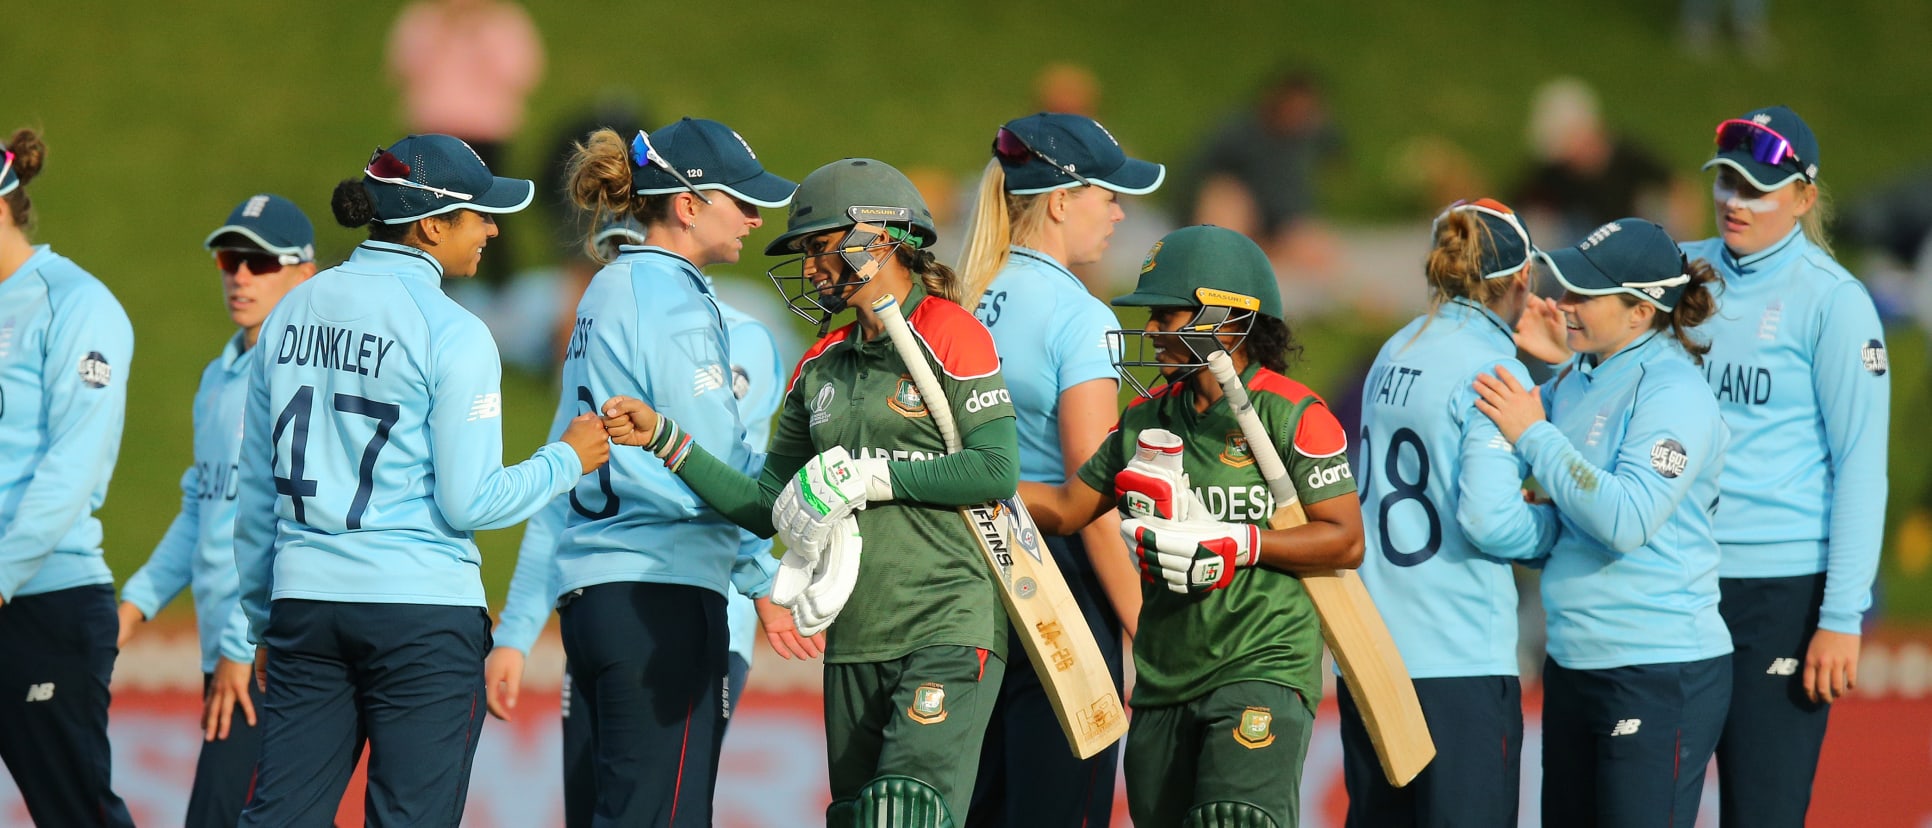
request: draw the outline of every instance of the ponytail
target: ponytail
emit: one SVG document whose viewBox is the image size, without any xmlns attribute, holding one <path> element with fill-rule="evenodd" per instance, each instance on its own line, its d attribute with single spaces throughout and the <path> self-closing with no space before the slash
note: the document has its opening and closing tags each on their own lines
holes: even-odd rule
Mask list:
<svg viewBox="0 0 1932 828">
<path fill-rule="evenodd" d="M 609 261 L 594 243 L 599 229 L 628 217 L 646 226 L 669 221 L 674 194 L 640 196 L 635 194 L 632 176 L 633 165 L 626 142 L 614 129 L 601 128 L 591 132 L 585 141 L 575 143 L 566 167 L 566 190 L 573 204 L 590 215 L 589 229 L 583 248 L 592 260 L 602 264 Z"/>
<path fill-rule="evenodd" d="M 977 200 L 957 269 L 960 284 L 958 302 L 968 309 L 975 307 L 982 295 L 1008 263 L 1012 245 L 1035 242 L 1047 220 L 1047 201 L 1052 192 L 1029 195 L 1016 195 L 1005 192 L 1005 174 L 997 158 L 989 162 L 978 187 Z"/>
<path fill-rule="evenodd" d="M 1822 183 L 1807 183 L 1800 181 L 1795 186 L 1809 188 L 1815 196 L 1813 206 L 1799 218 L 1803 233 L 1812 244 L 1822 250 L 1828 255 L 1834 255 L 1826 229 L 1831 223 L 1835 215 L 1834 205 Z"/>
<path fill-rule="evenodd" d="M 331 196 L 331 210 L 338 224 L 346 228 L 367 230 L 371 240 L 403 244 L 415 222 L 400 224 L 388 224 L 377 221 L 374 205 L 361 179 L 353 178 L 341 180 L 336 186 Z"/>
<path fill-rule="evenodd" d="M 13 172 L 20 185 L 4 196 L 12 215 L 12 222 L 17 227 L 26 228 L 32 221 L 32 203 L 25 186 L 43 170 L 47 146 L 37 131 L 31 128 L 22 128 L 15 131 L 6 144 L 6 149 L 14 153 Z"/>
<path fill-rule="evenodd" d="M 1709 263 L 1701 259 L 1688 264 L 1686 273 L 1691 279 L 1672 310 L 1667 313 L 1660 311 L 1653 317 L 1652 330 L 1669 329 L 1673 337 L 1696 364 L 1702 365 L 1704 356 L 1711 350 L 1711 344 L 1694 339 L 1690 330 L 1703 324 L 1716 311 L 1716 300 L 1711 285 L 1721 285 L 1721 278 Z M 1626 302 L 1641 301 L 1625 295 Z"/>
<path fill-rule="evenodd" d="M 939 262 L 931 251 L 912 247 L 903 243 L 896 246 L 895 255 L 900 263 L 912 275 L 918 279 L 923 289 L 929 294 L 958 304 L 970 311 L 979 300 L 976 293 L 971 304 L 963 300 L 964 282 L 953 269 Z"/>
<path fill-rule="evenodd" d="M 1445 302 L 1455 298 L 1466 298 L 1490 307 L 1508 293 L 1510 280 L 1505 278 L 1487 279 L 1483 270 L 1483 245 L 1496 246 L 1490 228 L 1472 212 L 1465 210 L 1451 210 L 1438 221 L 1432 247 L 1425 264 L 1425 274 L 1431 290 L 1431 314 Z"/>
</svg>

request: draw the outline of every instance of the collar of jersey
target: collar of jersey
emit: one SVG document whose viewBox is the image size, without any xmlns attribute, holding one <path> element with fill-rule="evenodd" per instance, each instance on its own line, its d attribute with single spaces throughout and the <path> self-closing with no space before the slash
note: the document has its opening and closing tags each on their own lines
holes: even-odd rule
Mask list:
<svg viewBox="0 0 1932 828">
<path fill-rule="evenodd" d="M 1664 340 L 1656 330 L 1647 333 L 1608 358 L 1599 362 L 1589 355 L 1580 355 L 1576 361 L 1579 372 L 1591 383 L 1618 378 L 1646 362 L 1649 352 L 1661 347 Z"/>
<path fill-rule="evenodd" d="M 628 258 L 628 262 L 633 264 L 657 260 L 653 258 L 648 259 L 643 257 L 662 257 L 670 260 L 700 287 L 701 291 L 708 294 L 714 292 L 712 280 L 693 263 L 681 255 L 664 248 L 652 245 L 619 245 L 620 256 L 613 263 Z"/>
<path fill-rule="evenodd" d="M 1500 316 L 1490 309 L 1464 297 L 1456 297 L 1443 305 L 1439 313 L 1459 321 L 1473 320 L 1479 318 L 1487 320 L 1495 329 L 1502 343 L 1513 345 L 1513 333 L 1508 325 Z"/>
<path fill-rule="evenodd" d="M 877 337 L 868 340 L 864 335 L 863 325 L 856 319 L 850 324 L 853 328 L 851 340 L 855 346 L 863 349 L 892 348 L 890 338 L 882 331 Z M 909 321 L 915 309 L 926 297 L 926 293 L 915 277 L 911 288 L 905 300 L 900 303 L 901 312 Z M 915 336 L 921 336 L 914 328 Z"/>
<path fill-rule="evenodd" d="M 225 346 L 222 354 L 223 366 L 225 372 L 230 375 L 239 374 L 243 368 L 244 362 L 243 358 L 249 350 L 244 347 L 245 337 L 245 331 L 238 330 Z"/>
<path fill-rule="evenodd" d="M 1040 265 L 1061 274 L 1075 286 L 1086 292 L 1086 287 L 1070 270 L 1048 254 L 1022 245 L 1015 244 L 1010 246 L 1010 250 L 1013 255 L 1037 261 Z"/>
<path fill-rule="evenodd" d="M 357 265 L 365 272 L 384 273 L 401 276 L 417 276 L 438 283 L 444 274 L 441 264 L 426 252 L 412 246 L 369 240 L 358 245 L 349 258 L 349 262 Z"/>
<path fill-rule="evenodd" d="M 1739 275 L 1751 275 L 1759 272 L 1774 271 L 1781 267 L 1791 258 L 1801 254 L 1807 246 L 1801 225 L 1795 227 L 1779 242 L 1766 249 L 1744 257 L 1737 257 L 1726 247 L 1721 244 L 1724 262 L 1728 269 Z"/>
</svg>

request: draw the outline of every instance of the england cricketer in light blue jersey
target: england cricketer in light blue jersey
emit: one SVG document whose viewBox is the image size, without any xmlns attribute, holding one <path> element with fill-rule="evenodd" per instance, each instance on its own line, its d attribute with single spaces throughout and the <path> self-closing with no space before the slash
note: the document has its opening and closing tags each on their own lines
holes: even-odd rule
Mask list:
<svg viewBox="0 0 1932 828">
<path fill-rule="evenodd" d="M 250 372 L 234 543 L 251 637 L 266 649 L 265 732 L 256 792 L 241 825 L 305 825 L 334 810 L 366 735 L 370 751 L 367 811 L 382 824 L 455 825 L 460 821 L 478 732 L 488 623 L 473 532 L 523 521 L 609 454 L 598 425 L 584 419 L 521 464 L 502 467 L 500 362 L 485 325 L 442 294 L 441 278 L 473 276 L 483 248 L 497 232 L 491 214 L 519 211 L 531 199 L 531 182 L 494 177 L 467 145 L 447 135 L 408 136 L 372 157 L 362 176 L 338 184 L 333 201 L 337 222 L 372 233 L 347 261 L 290 290 L 266 320 Z"/>
<path fill-rule="evenodd" d="M 1713 199 L 1720 236 L 1683 246 L 1688 257 L 1709 263 L 1725 280 L 1717 314 L 1704 327 L 1713 347 L 1703 367 L 1734 438 L 1721 481 L 1722 506 L 1715 521 L 1723 613 L 1736 642 L 1733 701 L 1717 753 L 1723 826 L 1802 826 L 1833 700 L 1848 691 L 1856 679 L 1862 619 L 1872 602 L 1888 492 L 1887 463 L 1891 379 L 1883 329 L 1866 288 L 1833 259 L 1822 230 L 1818 142 L 1805 122 L 1786 107 L 1768 107 L 1725 122 L 1718 128 Z"/>
<path fill-rule="evenodd" d="M 1551 547 L 1558 527 L 1554 508 L 1525 504 L 1521 491 L 1528 466 L 1475 405 L 1475 377 L 1502 368 L 1517 376 L 1529 375 L 1517 358 L 1512 328 L 1524 311 L 1535 247 L 1515 213 L 1502 203 L 1487 199 L 1454 204 L 1436 218 L 1426 269 L 1433 308 L 1388 339 L 1372 366 L 1363 392 L 1361 447 L 1354 474 L 1361 488 L 1365 551 L 1360 573 L 1403 656 L 1438 748 L 1437 759 L 1404 789 L 1388 785 L 1349 689 L 1339 683 L 1350 825 L 1514 825 L 1517 820 L 1522 724 L 1516 588 L 1511 562 L 1538 557 Z"/>
<path fill-rule="evenodd" d="M 1124 213 L 1121 197 L 1152 193 L 1165 180 L 1164 166 L 1129 157 L 1100 123 L 1077 114 L 1044 112 L 1008 121 L 996 132 L 959 269 L 967 284 L 965 302 L 992 334 L 1016 414 L 1022 479 L 1059 487 L 1097 450 L 1117 420 L 1118 381 L 1107 333 L 1119 325 L 1114 312 L 1088 290 L 1069 268 L 1099 264 Z M 982 751 L 968 823 L 1073 826 L 1111 823 L 1118 745 L 1081 760 L 1051 744 L 1058 722 L 1033 669 L 1014 669 L 1002 683 Z M 1100 648 L 1118 691 L 1124 676 L 1123 635 L 1138 630 L 1141 582 L 1118 535 L 1118 517 L 1110 513 L 1075 534 L 1044 539 Z M 1009 630 L 1008 653 L 1022 652 L 1019 632 Z M 1032 148 L 1049 148 L 1051 161 Z"/>
<path fill-rule="evenodd" d="M 148 560 L 122 587 L 122 640 L 192 584 L 204 679 L 204 704 L 200 715 L 204 733 L 184 824 L 193 828 L 234 826 L 249 796 L 262 737 L 255 711 L 260 692 L 253 679 L 254 648 L 248 641 L 248 623 L 241 609 L 233 537 L 247 377 L 263 321 L 285 293 L 314 274 L 312 224 L 297 206 L 279 196 L 260 194 L 246 198 L 206 240 L 222 275 L 223 295 L 231 319 L 239 328 L 218 356 L 205 367 L 193 402 L 193 463 L 181 476 L 182 507 Z"/>
<path fill-rule="evenodd" d="M 108 733 L 109 682 L 117 649 L 112 575 L 102 556 L 102 527 L 94 515 L 104 502 L 121 442 L 133 333 L 127 315 L 107 287 L 72 261 L 29 239 L 33 207 L 24 186 L 41 171 L 47 148 L 35 131 L 21 128 L 0 147 L 0 754 L 37 825 L 130 826 L 132 822 L 124 802 L 112 792 Z"/>
<path fill-rule="evenodd" d="M 778 565 L 766 546 L 744 543 L 742 530 L 701 500 L 649 452 L 614 453 L 610 465 L 546 507 L 541 531 L 554 533 L 555 600 L 572 681 L 572 712 L 587 709 L 595 727 L 596 813 L 619 824 L 708 824 L 726 716 L 729 636 L 726 594 L 766 597 Z M 743 238 L 762 224 L 758 210 L 787 205 L 797 185 L 764 170 L 746 142 L 722 122 L 687 118 L 653 132 L 621 137 L 609 129 L 595 132 L 573 159 L 570 188 L 581 206 L 603 216 L 630 217 L 644 225 L 645 245 L 627 245 L 593 278 L 580 302 L 565 356 L 557 420 L 598 411 L 604 400 L 621 395 L 645 400 L 691 424 L 689 434 L 747 473 L 762 466 L 762 446 L 750 447 L 733 368 L 737 354 L 713 287 L 701 268 L 738 261 Z M 757 370 L 775 376 L 768 340 Z M 544 537 L 527 535 L 524 553 L 538 556 Z"/>
<path fill-rule="evenodd" d="M 1730 698 L 1732 640 L 1718 611 L 1717 548 L 1711 526 L 1729 434 L 1694 359 L 1704 349 L 1691 332 L 1711 311 L 1711 269 L 1686 263 L 1668 234 L 1652 222 L 1631 218 L 1605 224 L 1576 247 L 1544 253 L 1541 261 L 1567 290 L 1560 307 L 1573 357 L 1536 395 L 1524 390 L 1506 370 L 1478 377 L 1479 410 L 1493 419 L 1555 504 L 1561 520 L 1540 584 L 1548 619 L 1548 659 L 1545 666 L 1543 825 L 1633 826 L 1695 822 L 1704 776 Z"/>
</svg>

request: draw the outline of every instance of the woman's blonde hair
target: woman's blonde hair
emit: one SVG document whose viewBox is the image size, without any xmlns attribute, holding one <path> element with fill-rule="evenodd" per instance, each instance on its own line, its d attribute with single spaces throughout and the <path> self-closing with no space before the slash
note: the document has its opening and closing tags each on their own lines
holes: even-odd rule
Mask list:
<svg viewBox="0 0 1932 828">
<path fill-rule="evenodd" d="M 1834 216 L 1835 211 L 1833 203 L 1822 182 L 1807 183 L 1801 180 L 1793 183 L 1797 187 L 1809 188 L 1815 197 L 1812 207 L 1798 219 L 1804 234 L 1811 243 L 1830 255 L 1834 255 L 1826 229 Z"/>
<path fill-rule="evenodd" d="M 589 230 L 584 241 L 584 249 L 591 260 L 606 265 L 609 260 L 595 243 L 597 231 L 612 221 L 631 218 L 646 226 L 668 221 L 675 193 L 645 196 L 635 194 L 632 176 L 632 162 L 627 143 L 614 129 L 601 128 L 591 133 L 584 141 L 575 143 L 566 168 L 566 189 L 577 208 L 590 212 Z"/>
<path fill-rule="evenodd" d="M 1009 261 L 1011 245 L 1033 243 L 1046 225 L 1050 192 L 1031 195 L 1016 195 L 1004 192 L 1005 174 L 997 158 L 988 163 L 980 181 L 975 207 L 957 269 L 960 285 L 960 304 L 970 310 L 974 308 L 987 288 Z"/>
</svg>

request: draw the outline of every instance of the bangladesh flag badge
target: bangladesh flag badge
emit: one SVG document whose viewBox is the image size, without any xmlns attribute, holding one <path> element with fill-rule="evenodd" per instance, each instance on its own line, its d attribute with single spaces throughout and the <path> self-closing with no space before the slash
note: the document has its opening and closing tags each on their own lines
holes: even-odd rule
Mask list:
<svg viewBox="0 0 1932 828">
<path fill-rule="evenodd" d="M 908 375 L 902 375 L 896 384 L 894 393 L 887 401 L 888 408 L 906 418 L 922 418 L 929 415 L 922 396 L 916 385 Z"/>
<path fill-rule="evenodd" d="M 942 684 L 927 682 L 916 688 L 912 705 L 907 710 L 908 715 L 913 721 L 923 724 L 935 724 L 944 721 L 947 717 L 947 712 L 944 706 L 945 692 Z"/>
<path fill-rule="evenodd" d="M 1232 431 L 1227 434 L 1223 452 L 1219 456 L 1220 461 L 1231 467 L 1243 468 L 1254 464 L 1254 459 L 1244 434 L 1239 431 Z"/>
<path fill-rule="evenodd" d="M 1257 749 L 1269 746 L 1275 741 L 1271 730 L 1272 718 L 1271 710 L 1264 707 L 1248 707 L 1243 711 L 1238 726 L 1233 732 L 1236 742 L 1249 749 Z"/>
</svg>

